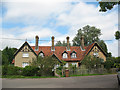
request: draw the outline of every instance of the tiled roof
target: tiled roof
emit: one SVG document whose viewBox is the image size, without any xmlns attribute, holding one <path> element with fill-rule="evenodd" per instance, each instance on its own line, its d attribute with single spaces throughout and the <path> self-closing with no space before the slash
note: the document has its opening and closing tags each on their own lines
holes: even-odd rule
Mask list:
<svg viewBox="0 0 120 90">
<path fill-rule="evenodd" d="M 79 61 L 83 59 L 84 57 L 90 50 L 94 44 L 94 43 L 88 46 L 85 46 L 85 50 L 81 50 L 81 47 L 79 46 L 72 46 L 70 47 L 70 51 L 67 51 L 66 47 L 64 46 L 55 46 L 55 51 L 53 51 L 51 50 L 51 46 L 39 46 L 39 50 L 37 51 L 35 51 L 35 46 L 31 46 L 31 47 L 38 56 L 39 52 L 43 51 L 41 52 L 43 52 L 45 56 L 47 56 L 55 54 L 56 56 L 56 58 L 57 56 L 59 60 L 70 61 Z M 66 51 L 68 55 L 68 58 L 62 58 L 62 54 L 65 50 Z M 75 51 L 77 56 L 76 58 L 71 58 L 71 56 L 70 56 L 73 51 Z"/>
<path fill-rule="evenodd" d="M 42 51 L 43 52 L 45 56 L 54 55 L 52 54 L 56 55 L 56 56 L 59 60 L 70 61 L 80 61 L 84 59 L 84 58 L 89 52 L 95 44 L 95 43 L 90 44 L 89 46 L 85 46 L 85 50 L 81 50 L 81 47 L 79 46 L 72 46 L 70 47 L 70 51 L 67 51 L 67 48 L 64 46 L 55 46 L 55 51 L 53 51 L 51 50 L 51 46 L 39 46 L 39 47 L 38 51 L 35 50 L 35 46 L 30 46 L 26 41 L 21 47 L 15 54 L 16 55 L 24 45 L 28 45 L 35 54 L 36 55 L 37 55 Z M 68 58 L 62 58 L 62 54 L 66 51 L 68 55 Z M 73 51 L 76 52 L 76 56 L 78 57 L 75 58 L 71 58 L 71 54 Z M 13 58 L 12 64 L 16 62 L 15 61 Z"/>
</svg>

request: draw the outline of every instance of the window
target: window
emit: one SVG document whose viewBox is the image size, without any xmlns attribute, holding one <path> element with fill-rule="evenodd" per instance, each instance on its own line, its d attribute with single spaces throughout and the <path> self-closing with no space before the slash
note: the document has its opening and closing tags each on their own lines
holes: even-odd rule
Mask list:
<svg viewBox="0 0 120 90">
<path fill-rule="evenodd" d="M 23 53 L 23 57 L 29 57 L 29 53 Z"/>
<path fill-rule="evenodd" d="M 98 52 L 95 52 L 92 54 L 96 57 L 98 57 L 99 56 Z"/>
<path fill-rule="evenodd" d="M 72 65 L 77 66 L 79 64 L 77 63 L 72 63 Z"/>
<path fill-rule="evenodd" d="M 44 57 L 44 53 L 43 55 L 42 51 L 39 55 L 39 56 Z"/>
<path fill-rule="evenodd" d="M 71 56 L 71 58 L 76 58 L 76 53 L 72 53 Z"/>
<path fill-rule="evenodd" d="M 69 66 L 67 62 L 65 66 L 64 64 L 64 67 L 68 67 Z"/>
<path fill-rule="evenodd" d="M 22 65 L 22 67 L 25 67 L 29 65 L 29 63 L 27 62 L 23 62 Z"/>
<path fill-rule="evenodd" d="M 67 58 L 67 53 L 63 53 L 63 58 Z"/>
</svg>

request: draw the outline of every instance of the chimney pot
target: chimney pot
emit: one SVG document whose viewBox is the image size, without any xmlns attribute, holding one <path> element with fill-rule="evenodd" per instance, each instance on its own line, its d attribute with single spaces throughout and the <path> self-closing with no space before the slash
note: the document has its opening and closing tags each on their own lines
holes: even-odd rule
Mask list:
<svg viewBox="0 0 120 90">
<path fill-rule="evenodd" d="M 84 36 L 82 34 L 81 39 L 81 46 L 82 50 L 86 50 L 84 48 Z"/>
<path fill-rule="evenodd" d="M 54 41 L 55 37 L 53 36 L 51 37 L 52 41 L 52 48 L 51 48 L 53 52 L 55 50 L 54 43 Z"/>
<path fill-rule="evenodd" d="M 69 36 L 66 37 L 67 41 L 67 50 L 70 50 L 69 38 Z"/>
<path fill-rule="evenodd" d="M 38 51 L 39 47 L 38 49 L 38 44 L 39 38 L 37 34 L 35 38 L 36 39 L 35 48 L 36 51 Z"/>
</svg>

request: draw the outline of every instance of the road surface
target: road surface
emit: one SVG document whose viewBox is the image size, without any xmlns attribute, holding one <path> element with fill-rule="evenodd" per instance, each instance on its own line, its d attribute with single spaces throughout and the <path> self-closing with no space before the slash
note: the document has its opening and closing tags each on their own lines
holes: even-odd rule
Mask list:
<svg viewBox="0 0 120 90">
<path fill-rule="evenodd" d="M 48 78 L 32 79 L 2 79 L 2 88 L 118 88 L 118 84 L 117 77 L 116 75 L 99 75 L 95 76 L 81 76 L 75 77 L 59 78 Z"/>
</svg>

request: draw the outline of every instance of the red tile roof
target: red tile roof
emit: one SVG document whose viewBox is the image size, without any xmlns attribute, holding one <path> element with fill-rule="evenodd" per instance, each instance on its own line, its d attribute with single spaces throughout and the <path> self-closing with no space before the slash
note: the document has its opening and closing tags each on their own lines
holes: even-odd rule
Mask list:
<svg viewBox="0 0 120 90">
<path fill-rule="evenodd" d="M 56 58 L 57 56 L 59 60 L 70 61 L 79 61 L 83 59 L 84 57 L 90 50 L 94 44 L 94 43 L 88 46 L 85 46 L 85 50 L 81 50 L 81 47 L 79 46 L 72 46 L 70 47 L 70 51 L 67 51 L 66 47 L 64 46 L 55 46 L 55 51 L 51 51 L 51 46 L 39 46 L 39 50 L 37 51 L 35 51 L 35 46 L 31 46 L 31 47 L 38 56 L 39 52 L 43 51 L 41 52 L 43 52 L 45 56 L 47 56 L 55 54 L 56 56 Z M 65 50 L 68 54 L 68 58 L 62 58 L 62 54 Z M 77 56 L 76 58 L 71 58 L 71 56 L 70 56 L 73 51 L 75 51 Z"/>
<path fill-rule="evenodd" d="M 70 61 L 80 61 L 84 59 L 84 58 L 89 52 L 95 44 L 95 43 L 90 44 L 89 46 L 85 46 L 85 50 L 81 50 L 81 47 L 79 46 L 72 46 L 70 47 L 70 51 L 67 51 L 67 48 L 64 46 L 55 46 L 55 51 L 53 51 L 51 50 L 51 46 L 39 46 L 39 50 L 37 51 L 35 50 L 35 46 L 30 46 L 26 41 L 21 47 L 15 54 L 15 56 L 24 45 L 25 44 L 27 44 L 35 54 L 36 55 L 37 55 L 42 51 L 43 52 L 45 56 L 54 55 L 52 54 L 56 55 L 56 56 L 59 60 Z M 68 55 L 68 58 L 62 58 L 62 52 L 63 54 L 65 50 L 66 51 Z M 75 58 L 71 58 L 71 54 L 74 50 L 76 52 L 76 56 L 78 57 Z M 13 63 L 16 61 L 13 59 L 12 63 Z"/>
</svg>

